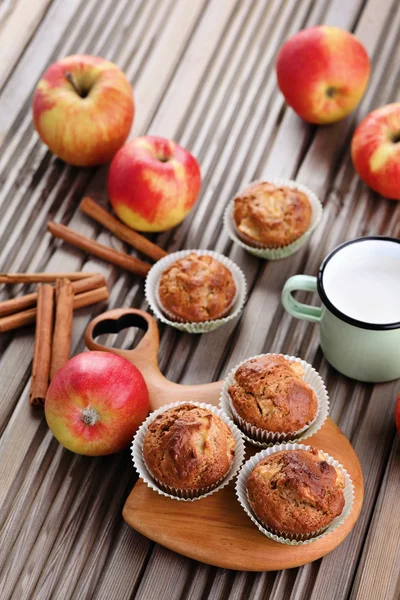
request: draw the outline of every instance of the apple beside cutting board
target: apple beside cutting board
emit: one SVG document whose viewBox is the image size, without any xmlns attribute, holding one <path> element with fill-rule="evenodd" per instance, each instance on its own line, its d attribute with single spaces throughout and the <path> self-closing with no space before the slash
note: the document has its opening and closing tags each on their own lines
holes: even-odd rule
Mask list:
<svg viewBox="0 0 400 600">
<path fill-rule="evenodd" d="M 83 455 L 98 456 L 119 452 L 128 446 L 139 426 L 149 413 L 149 395 L 145 381 L 140 371 L 126 359 L 115 354 L 99 352 L 80 353 L 72 358 L 56 373 L 48 389 L 45 405 L 45 414 L 47 423 L 54 436 L 67 449 Z"/>
</svg>

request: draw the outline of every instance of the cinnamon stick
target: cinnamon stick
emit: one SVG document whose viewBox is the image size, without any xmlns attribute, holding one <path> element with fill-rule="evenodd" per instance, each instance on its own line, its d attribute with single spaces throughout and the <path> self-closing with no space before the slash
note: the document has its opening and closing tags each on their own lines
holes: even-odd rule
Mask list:
<svg viewBox="0 0 400 600">
<path fill-rule="evenodd" d="M 61 278 L 66 278 L 72 281 L 80 280 L 86 278 L 99 274 L 94 272 L 81 272 L 55 273 L 39 272 L 37 273 L 0 273 L 0 284 L 36 283 L 53 282 Z"/>
<path fill-rule="evenodd" d="M 37 315 L 37 308 L 33 308 L 28 310 L 13 314 L 6 317 L 0 318 L 0 333 L 12 330 L 34 323 Z M 73 306 L 74 310 L 80 308 L 88 306 L 108 299 L 109 295 L 107 287 L 105 286 L 99 288 L 75 295 L 74 297 Z"/>
<path fill-rule="evenodd" d="M 0 302 L 0 318 L 12 314 L 16 313 L 36 305 L 37 299 L 37 293 L 33 293 L 17 297 L 6 301 Z M 77 280 L 72 283 L 72 289 L 75 294 L 80 293 L 101 287 L 106 285 L 105 277 L 101 273 L 96 273 L 91 276 L 83 279 Z"/>
<path fill-rule="evenodd" d="M 74 298 L 74 310 L 88 306 L 91 304 L 96 304 L 96 302 L 103 302 L 108 299 L 109 295 L 108 290 L 106 286 L 99 288 L 81 294 L 77 294 Z"/>
<path fill-rule="evenodd" d="M 52 339 L 53 334 L 54 302 L 54 290 L 52 286 L 47 284 L 39 285 L 38 291 L 36 327 L 31 387 L 29 400 L 31 405 L 43 405 L 47 392 L 49 380 Z"/>
<path fill-rule="evenodd" d="M 100 302 L 108 300 L 109 296 L 108 288 L 106 286 L 75 295 L 73 305 L 74 310 L 88 306 L 98 302 Z"/>
<path fill-rule="evenodd" d="M 98 204 L 91 197 L 84 197 L 80 205 L 80 210 L 93 219 L 101 224 L 105 227 L 121 240 L 130 244 L 130 245 L 155 261 L 160 259 L 167 255 L 167 252 L 143 236 L 122 223 Z"/>
<path fill-rule="evenodd" d="M 68 361 L 70 354 L 72 331 L 73 307 L 74 292 L 72 284 L 69 279 L 60 279 L 56 281 L 56 307 L 55 322 L 51 355 L 50 372 L 50 381 L 59 369 Z"/>
<path fill-rule="evenodd" d="M 107 285 L 105 277 L 101 273 L 96 273 L 90 277 L 73 282 L 72 286 L 74 294 L 78 294 L 98 288 L 103 287 Z"/>
<path fill-rule="evenodd" d="M 149 263 L 142 261 L 127 254 L 103 245 L 74 231 L 63 225 L 49 222 L 47 228 L 52 235 L 70 244 L 104 260 L 127 270 L 142 277 L 146 276 L 151 267 Z"/>
<path fill-rule="evenodd" d="M 3 317 L 7 315 L 22 311 L 31 307 L 36 306 L 38 293 L 32 293 L 26 295 L 20 296 L 6 301 L 0 302 L 0 317 Z"/>
</svg>

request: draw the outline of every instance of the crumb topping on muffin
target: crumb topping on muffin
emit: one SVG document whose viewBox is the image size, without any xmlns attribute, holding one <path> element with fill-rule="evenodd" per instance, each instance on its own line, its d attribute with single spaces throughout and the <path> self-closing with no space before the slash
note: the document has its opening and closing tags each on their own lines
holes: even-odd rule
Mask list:
<svg viewBox="0 0 400 600">
<path fill-rule="evenodd" d="M 250 185 L 244 192 L 235 198 L 233 215 L 238 232 L 246 243 L 273 248 L 283 247 L 293 242 L 306 232 L 311 223 L 312 211 L 310 202 L 305 193 L 298 190 L 283 186 L 279 187 L 267 182 Z"/>
<path fill-rule="evenodd" d="M 205 488 L 214 485 L 226 475 L 231 467 L 235 451 L 235 439 L 229 427 L 216 415 L 207 409 L 188 404 L 183 404 L 165 411 L 156 417 L 149 427 L 144 440 L 143 451 L 144 460 L 151 473 L 161 484 L 172 487 L 189 490 Z"/>
<path fill-rule="evenodd" d="M 341 514 L 345 504 L 344 493 L 345 481 L 342 471 L 327 463 L 324 454 L 315 447 L 308 450 L 283 450 L 272 454 L 258 463 L 248 478 L 247 486 L 249 502 L 255 515 L 270 529 L 279 532 L 294 535 L 299 534 L 306 535 L 327 527 L 333 519 Z"/>
<path fill-rule="evenodd" d="M 304 372 L 301 364 L 296 361 L 289 361 L 281 355 L 271 354 L 248 360 L 238 368 L 234 375 L 235 383 L 227 388 L 234 408 L 240 417 L 252 425 L 271 432 L 284 433 L 296 432 L 313 420 L 317 414 L 318 402 L 314 390 L 303 380 Z"/>
<path fill-rule="evenodd" d="M 162 273 L 159 285 L 159 298 L 162 306 L 171 316 L 177 320 L 188 322 L 203 322 L 220 318 L 226 315 L 233 303 L 236 293 L 236 286 L 232 274 L 229 269 L 219 261 L 208 255 L 199 255 L 192 253 L 187 256 L 178 260 L 171 265 Z"/>
</svg>

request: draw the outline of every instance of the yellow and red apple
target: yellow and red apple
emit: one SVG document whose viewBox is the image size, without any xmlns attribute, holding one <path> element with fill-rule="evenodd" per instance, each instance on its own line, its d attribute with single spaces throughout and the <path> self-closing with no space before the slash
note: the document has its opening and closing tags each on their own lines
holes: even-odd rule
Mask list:
<svg viewBox="0 0 400 600">
<path fill-rule="evenodd" d="M 353 136 L 351 147 L 351 154 L 354 166 L 361 179 L 376 192 L 390 199 L 400 200 L 400 103 L 393 103 L 377 109 L 367 115 L 357 128 Z"/>
<path fill-rule="evenodd" d="M 361 100 L 368 83 L 370 71 L 370 61 L 365 48 L 355 36 L 346 31 L 336 27 L 323 25 L 302 30 L 287 40 L 280 50 L 277 59 L 276 68 L 279 87 L 287 102 L 300 117 L 308 122 L 318 124 L 328 124 L 341 120 L 354 110 Z"/>
<path fill-rule="evenodd" d="M 138 427 L 147 416 L 149 411 L 149 399 L 147 387 L 143 377 L 139 370 L 124 358 L 107 352 L 86 352 L 78 355 L 68 361 L 66 365 L 57 372 L 50 384 L 45 402 L 45 414 L 48 426 L 58 441 L 66 448 L 79 454 L 97 456 L 115 453 L 125 448 L 131 441 Z"/>
<path fill-rule="evenodd" d="M 130 131 L 134 115 L 134 104 L 132 88 L 124 74 L 115 64 L 102 58 L 88 55 L 72 55 L 52 64 L 43 75 L 36 88 L 33 101 L 33 118 L 35 127 L 41 139 L 55 155 L 71 165 L 86 166 L 101 164 L 109 161 L 124 143 Z"/>
<path fill-rule="evenodd" d="M 161 137 L 145 136 L 135 139 L 123 146 L 116 154 L 111 164 L 108 179 L 108 192 L 113 209 L 122 222 L 136 230 L 148 232 L 158 232 L 167 230 L 180 223 L 190 211 L 198 198 L 201 186 L 201 173 L 197 161 L 190 152 L 173 141 Z"/>
</svg>

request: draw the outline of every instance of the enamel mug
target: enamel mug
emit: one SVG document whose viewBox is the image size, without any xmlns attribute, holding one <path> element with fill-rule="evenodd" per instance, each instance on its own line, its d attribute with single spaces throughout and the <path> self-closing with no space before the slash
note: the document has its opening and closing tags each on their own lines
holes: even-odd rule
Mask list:
<svg viewBox="0 0 400 600">
<path fill-rule="evenodd" d="M 294 317 L 320 324 L 320 341 L 323 352 L 329 363 L 344 375 L 364 382 L 378 382 L 389 381 L 400 377 L 400 239 L 385 237 L 365 237 L 352 240 L 337 247 L 325 258 L 319 269 L 318 276 L 296 275 L 288 279 L 282 291 L 282 302 L 285 309 Z M 322 303 L 321 307 L 307 305 L 296 301 L 291 293 L 297 290 L 316 291 Z"/>
</svg>

